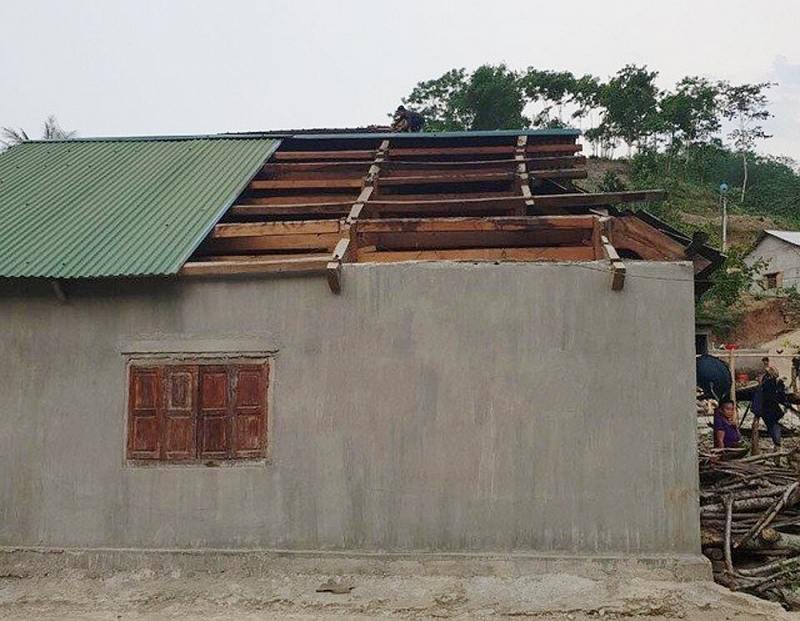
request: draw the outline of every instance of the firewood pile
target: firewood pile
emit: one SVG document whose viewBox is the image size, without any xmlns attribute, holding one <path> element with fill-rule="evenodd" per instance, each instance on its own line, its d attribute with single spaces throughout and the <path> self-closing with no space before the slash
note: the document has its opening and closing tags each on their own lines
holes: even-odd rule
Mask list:
<svg viewBox="0 0 800 621">
<path fill-rule="evenodd" d="M 730 588 L 778 602 L 791 609 L 800 609 L 800 580 L 800 484 L 797 449 L 772 452 L 741 458 L 724 451 L 705 450 L 700 448 L 700 495 L 701 535 L 704 554 L 711 559 L 715 581 Z"/>
</svg>

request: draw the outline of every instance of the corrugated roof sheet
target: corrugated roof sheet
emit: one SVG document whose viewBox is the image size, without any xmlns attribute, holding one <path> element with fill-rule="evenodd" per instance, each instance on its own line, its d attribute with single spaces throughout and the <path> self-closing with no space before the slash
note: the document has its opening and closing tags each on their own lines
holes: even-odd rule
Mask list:
<svg viewBox="0 0 800 621">
<path fill-rule="evenodd" d="M 195 138 L 111 139 L 29 142 L 14 146 L 0 156 L 0 277 L 70 278 L 175 274 L 281 142 L 272 138 L 199 137 Z"/>
<path fill-rule="evenodd" d="M 794 231 L 766 230 L 765 229 L 764 233 L 778 238 L 791 244 L 796 246 L 800 246 L 800 232 Z"/>
</svg>

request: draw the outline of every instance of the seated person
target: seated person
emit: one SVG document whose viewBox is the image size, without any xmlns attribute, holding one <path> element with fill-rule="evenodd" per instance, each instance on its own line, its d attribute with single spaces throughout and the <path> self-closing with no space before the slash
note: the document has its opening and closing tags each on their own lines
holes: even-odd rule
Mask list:
<svg viewBox="0 0 800 621">
<path fill-rule="evenodd" d="M 714 448 L 733 448 L 741 446 L 741 435 L 736 422 L 736 412 L 733 402 L 729 401 L 723 401 L 715 413 L 713 429 L 714 437 Z"/>
</svg>

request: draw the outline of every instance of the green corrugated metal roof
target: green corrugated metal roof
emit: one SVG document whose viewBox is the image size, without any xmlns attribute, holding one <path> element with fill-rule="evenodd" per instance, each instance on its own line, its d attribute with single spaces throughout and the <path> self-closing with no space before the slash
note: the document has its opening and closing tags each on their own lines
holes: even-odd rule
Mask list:
<svg viewBox="0 0 800 621">
<path fill-rule="evenodd" d="M 272 138 L 197 137 L 187 138 L 77 140 L 23 143 L 0 154 L 0 277 L 71 278 L 176 274 L 196 248 L 281 142 Z"/>
</svg>

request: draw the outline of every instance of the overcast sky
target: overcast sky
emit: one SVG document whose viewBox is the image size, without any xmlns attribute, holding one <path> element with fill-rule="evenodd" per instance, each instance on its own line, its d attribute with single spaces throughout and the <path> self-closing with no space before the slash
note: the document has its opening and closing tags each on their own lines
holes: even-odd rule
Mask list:
<svg viewBox="0 0 800 621">
<path fill-rule="evenodd" d="M 657 2 L 618 0 L 569 1 L 511 0 L 284 0 L 0 0 L 0 125 L 24 129 L 37 137 L 44 118 L 54 113 L 64 128 L 76 130 L 82 136 L 192 134 L 293 128 L 358 126 L 387 123 L 387 116 L 419 81 L 434 78 L 452 68 L 504 62 L 512 69 L 536 68 L 590 73 L 606 80 L 628 62 L 659 71 L 659 87 L 668 88 L 687 74 L 740 82 L 779 81 L 770 94 L 774 118 L 768 125 L 774 137 L 764 143 L 763 150 L 800 159 L 800 0 L 664 0 Z"/>
</svg>

